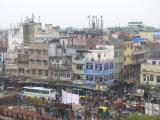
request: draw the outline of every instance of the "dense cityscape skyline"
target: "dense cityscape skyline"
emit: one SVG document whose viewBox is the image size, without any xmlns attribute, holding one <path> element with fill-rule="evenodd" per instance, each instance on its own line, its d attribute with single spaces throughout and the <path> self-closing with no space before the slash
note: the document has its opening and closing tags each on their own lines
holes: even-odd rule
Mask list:
<svg viewBox="0 0 160 120">
<path fill-rule="evenodd" d="M 33 12 L 35 16 L 35 21 L 36 19 L 38 22 L 39 16 L 41 17 L 41 22 L 44 23 L 50 23 L 56 26 L 57 25 L 64 27 L 66 27 L 71 26 L 80 28 L 87 27 L 88 27 L 88 21 L 87 16 L 90 15 L 95 15 L 99 16 L 102 15 L 104 20 L 104 27 L 121 26 L 127 26 L 128 21 L 142 21 L 145 25 L 157 27 L 160 27 L 159 20 L 160 18 L 156 12 L 157 11 L 159 11 L 159 1 L 157 0 L 147 1 L 149 0 L 143 0 L 139 1 L 137 0 L 131 1 L 127 0 L 119 1 L 115 0 L 109 1 L 102 0 L 100 1 L 96 0 L 92 1 L 91 0 L 83 1 L 85 0 L 78 1 L 70 0 L 66 1 L 62 0 L 54 1 L 41 1 L 33 0 L 35 1 L 27 0 L 28 1 L 24 0 L 23 1 L 17 0 L 12 1 L 6 0 L 0 0 L 1 4 L 0 10 L 1 12 L 0 28 L 9 28 L 11 22 L 15 24 L 23 18 L 23 20 L 27 17 L 25 16 L 30 16 Z"/>
<path fill-rule="evenodd" d="M 1 17 L 0 22 L 0 120 L 66 120 L 156 120 L 160 120 L 160 22 L 160 17 L 157 11 L 160 11 L 159 0 L 129 0 L 109 0 L 57 0 L 16 0 L 12 1 L 6 0 L 0 0 L 0 13 Z"/>
</svg>

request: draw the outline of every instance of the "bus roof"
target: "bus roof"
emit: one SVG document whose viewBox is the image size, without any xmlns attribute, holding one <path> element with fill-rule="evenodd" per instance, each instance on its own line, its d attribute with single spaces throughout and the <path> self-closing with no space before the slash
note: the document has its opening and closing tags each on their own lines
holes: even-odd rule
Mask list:
<svg viewBox="0 0 160 120">
<path fill-rule="evenodd" d="M 54 89 L 47 88 L 41 87 L 31 87 L 27 86 L 22 88 L 28 89 L 41 90 L 47 91 L 50 90 L 56 90 Z"/>
</svg>

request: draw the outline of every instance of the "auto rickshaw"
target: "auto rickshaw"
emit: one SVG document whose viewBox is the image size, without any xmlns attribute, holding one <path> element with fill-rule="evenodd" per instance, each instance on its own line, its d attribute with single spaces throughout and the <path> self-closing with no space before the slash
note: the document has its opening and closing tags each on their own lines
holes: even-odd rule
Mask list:
<svg viewBox="0 0 160 120">
<path fill-rule="evenodd" d="M 109 108 L 106 106 L 101 106 L 99 107 L 98 108 L 98 112 L 100 116 L 101 119 L 105 119 L 107 117 Z"/>
<path fill-rule="evenodd" d="M 80 96 L 80 100 L 83 100 L 87 98 L 86 96 Z"/>
</svg>

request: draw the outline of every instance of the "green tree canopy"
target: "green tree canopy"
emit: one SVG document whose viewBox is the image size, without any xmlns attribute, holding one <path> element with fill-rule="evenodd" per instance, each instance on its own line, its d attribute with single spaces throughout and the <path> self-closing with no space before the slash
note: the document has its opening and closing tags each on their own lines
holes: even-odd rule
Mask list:
<svg viewBox="0 0 160 120">
<path fill-rule="evenodd" d="M 122 116 L 124 117 L 121 117 L 121 120 L 160 120 L 160 116 L 151 116 L 143 115 L 139 115 L 135 113 L 131 113 L 131 115 L 130 113 L 128 117 L 124 116 L 126 117 Z"/>
</svg>

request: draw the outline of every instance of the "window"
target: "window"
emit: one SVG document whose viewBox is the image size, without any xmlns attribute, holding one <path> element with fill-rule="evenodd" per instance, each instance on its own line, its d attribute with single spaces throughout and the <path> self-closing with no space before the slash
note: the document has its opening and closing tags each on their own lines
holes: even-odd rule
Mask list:
<svg viewBox="0 0 160 120">
<path fill-rule="evenodd" d="M 117 62 L 116 64 L 115 62 L 115 68 L 118 68 L 119 67 Z"/>
<path fill-rule="evenodd" d="M 112 69 L 114 65 L 113 66 L 113 62 L 111 62 L 110 65 L 110 69 Z"/>
<path fill-rule="evenodd" d="M 146 81 L 146 75 L 144 73 L 143 77 L 143 80 Z"/>
<path fill-rule="evenodd" d="M 96 76 L 95 79 L 95 81 L 100 81 L 101 82 L 103 78 L 98 76 Z"/>
<path fill-rule="evenodd" d="M 124 61 L 126 61 L 126 55 L 124 58 Z"/>
<path fill-rule="evenodd" d="M 86 80 L 89 81 L 93 81 L 93 76 L 91 75 L 86 75 Z"/>
<path fill-rule="evenodd" d="M 34 49 L 30 49 L 31 54 L 34 54 L 35 52 L 35 50 Z"/>
<path fill-rule="evenodd" d="M 35 64 L 35 61 L 31 59 L 30 58 L 30 63 L 33 64 Z"/>
<path fill-rule="evenodd" d="M 70 78 L 71 74 L 70 76 L 70 71 L 67 71 L 67 78 Z"/>
<path fill-rule="evenodd" d="M 115 57 L 118 57 L 118 51 L 115 51 Z"/>
<path fill-rule="evenodd" d="M 160 76 L 156 76 L 157 82 L 160 83 Z"/>
<path fill-rule="evenodd" d="M 58 71 L 56 69 L 54 72 L 54 76 L 58 77 L 56 76 L 58 76 Z"/>
<path fill-rule="evenodd" d="M 152 61 L 152 64 L 156 64 L 156 61 Z"/>
<path fill-rule="evenodd" d="M 24 73 L 24 69 L 19 69 L 19 73 Z"/>
<path fill-rule="evenodd" d="M 110 74 L 110 78 L 112 81 L 113 77 L 113 74 L 114 73 Z"/>
<path fill-rule="evenodd" d="M 98 59 L 102 58 L 101 57 L 101 54 L 98 54 Z"/>
<path fill-rule="evenodd" d="M 89 63 L 86 64 L 86 69 L 88 69 L 92 70 L 93 68 L 93 64 Z"/>
<path fill-rule="evenodd" d="M 102 70 L 102 64 L 96 64 L 95 67 L 96 70 Z"/>
<path fill-rule="evenodd" d="M 108 81 L 109 78 L 108 75 L 103 78 L 105 79 L 103 80 Z"/>
<path fill-rule="evenodd" d="M 129 55 L 127 55 L 127 58 L 129 58 Z"/>
<path fill-rule="evenodd" d="M 77 70 L 83 70 L 83 66 L 81 65 L 77 65 Z"/>
<path fill-rule="evenodd" d="M 36 75 L 36 70 L 34 69 L 32 69 L 32 75 Z"/>
<path fill-rule="evenodd" d="M 147 82 L 149 82 L 149 76 L 147 76 Z"/>
<path fill-rule="evenodd" d="M 45 60 L 43 60 L 44 65 L 47 65 L 47 61 Z"/>
<path fill-rule="evenodd" d="M 38 73 L 38 75 L 42 75 L 42 70 L 39 70 Z"/>
<path fill-rule="evenodd" d="M 108 70 L 108 64 L 105 64 L 104 67 L 105 70 Z"/>
<path fill-rule="evenodd" d="M 150 81 L 153 81 L 154 80 L 154 76 L 152 75 L 150 75 Z"/>
<path fill-rule="evenodd" d="M 30 70 L 26 70 L 26 73 L 29 74 L 30 74 Z"/>
<path fill-rule="evenodd" d="M 66 75 L 64 71 L 62 73 L 62 77 L 66 77 Z"/>
<path fill-rule="evenodd" d="M 37 60 L 37 64 L 41 64 L 41 60 Z"/>
<path fill-rule="evenodd" d="M 45 70 L 45 76 L 48 76 L 48 70 Z"/>
<path fill-rule="evenodd" d="M 39 56 L 41 53 L 41 51 L 39 49 L 38 52 Z"/>
</svg>

